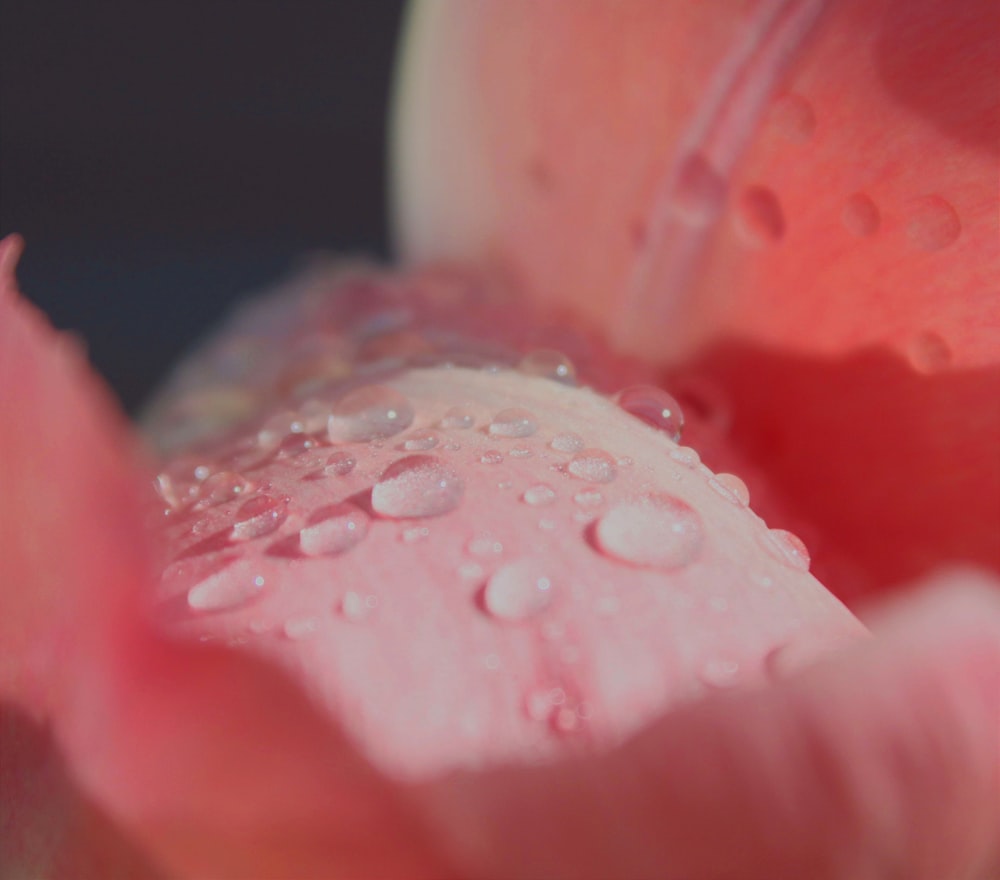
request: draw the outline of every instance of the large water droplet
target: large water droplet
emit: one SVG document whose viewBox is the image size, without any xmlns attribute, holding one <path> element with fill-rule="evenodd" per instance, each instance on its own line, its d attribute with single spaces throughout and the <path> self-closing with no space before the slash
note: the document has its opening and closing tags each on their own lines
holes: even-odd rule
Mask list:
<svg viewBox="0 0 1000 880">
<path fill-rule="evenodd" d="M 555 435 L 549 445 L 552 449 L 560 452 L 571 453 L 577 452 L 583 449 L 585 445 L 584 439 L 577 434 L 572 432 L 566 432 Z"/>
<path fill-rule="evenodd" d="M 471 408 L 464 406 L 453 406 L 447 410 L 441 420 L 440 424 L 442 428 L 450 430 L 467 430 L 475 425 L 475 415 Z"/>
<path fill-rule="evenodd" d="M 523 559 L 501 567 L 491 576 L 484 590 L 483 601 L 485 609 L 493 616 L 503 621 L 518 622 L 529 618 L 543 611 L 552 602 L 553 582 L 547 567 L 540 562 L 532 559 Z"/>
<path fill-rule="evenodd" d="M 777 196 L 771 189 L 761 186 L 750 186 L 745 189 L 739 200 L 737 218 L 739 231 L 746 242 L 752 246 L 761 247 L 777 243 L 785 236 L 786 224 L 783 210 Z"/>
<path fill-rule="evenodd" d="M 517 369 L 524 374 L 541 377 L 569 385 L 576 385 L 576 370 L 571 360 L 563 353 L 555 350 L 541 349 L 529 353 L 521 360 Z"/>
<path fill-rule="evenodd" d="M 379 515 L 395 518 L 426 517 L 443 515 L 458 507 L 464 494 L 464 483 L 457 473 L 440 459 L 429 455 L 413 455 L 402 458 L 388 467 L 372 490 L 372 507 Z"/>
<path fill-rule="evenodd" d="M 367 536 L 369 525 L 368 516 L 358 507 L 347 501 L 319 509 L 310 517 L 307 525 L 299 532 L 299 541 L 302 552 L 309 556 L 335 555 L 345 552 L 360 543 Z"/>
<path fill-rule="evenodd" d="M 233 500 L 248 492 L 251 483 L 239 474 L 228 471 L 221 471 L 207 477 L 200 486 L 198 496 L 198 508 L 206 508 L 220 505 Z"/>
<path fill-rule="evenodd" d="M 727 473 L 719 473 L 709 479 L 708 484 L 715 492 L 732 504 L 745 507 L 749 504 L 750 498 L 749 490 L 744 481 L 736 475 Z"/>
<path fill-rule="evenodd" d="M 877 232 L 880 226 L 881 218 L 879 209 L 870 197 L 862 193 L 853 193 L 845 202 L 841 215 L 841 220 L 846 230 L 852 234 L 861 237 L 871 236 Z"/>
<path fill-rule="evenodd" d="M 489 535 L 482 535 L 471 538 L 466 545 L 466 549 L 470 554 L 478 556 L 500 556 L 503 552 L 503 544 L 498 540 Z"/>
<path fill-rule="evenodd" d="M 613 481 L 617 474 L 615 459 L 606 451 L 598 449 L 584 449 L 574 455 L 568 466 L 569 473 L 578 478 L 589 482 L 606 483 Z"/>
<path fill-rule="evenodd" d="M 326 461 L 326 465 L 324 471 L 327 475 L 336 476 L 345 476 L 353 471 L 356 465 L 356 458 L 350 453 L 342 450 L 332 453 Z"/>
<path fill-rule="evenodd" d="M 929 195 L 915 200 L 908 205 L 910 217 L 907 227 L 907 237 L 914 247 L 927 253 L 943 249 L 954 243 L 960 236 L 963 227 L 958 214 L 952 205 L 939 195 Z"/>
<path fill-rule="evenodd" d="M 201 611 L 216 611 L 230 609 L 247 602 L 259 594 L 265 585 L 265 579 L 259 575 L 249 575 L 243 572 L 225 568 L 215 572 L 194 585 L 188 590 L 187 601 L 190 608 Z"/>
<path fill-rule="evenodd" d="M 790 531 L 779 529 L 770 529 L 763 534 L 762 542 L 764 547 L 777 559 L 790 567 L 803 572 L 808 571 L 810 566 L 810 556 L 808 550 L 799 537 Z"/>
<path fill-rule="evenodd" d="M 720 214 L 727 196 L 727 187 L 724 177 L 700 154 L 689 155 L 681 164 L 671 197 L 671 210 L 686 225 L 696 227 L 706 226 Z"/>
<path fill-rule="evenodd" d="M 697 512 L 685 502 L 672 496 L 657 494 L 618 504 L 606 512 L 595 524 L 594 536 L 598 547 L 605 555 L 639 566 L 666 569 L 678 568 L 688 564 L 696 558 L 703 543 L 704 531 L 701 519 Z"/>
<path fill-rule="evenodd" d="M 260 495 L 248 500 L 237 510 L 231 536 L 235 540 L 251 540 L 271 533 L 278 529 L 287 517 L 287 506 L 285 502 L 268 495 Z"/>
<path fill-rule="evenodd" d="M 515 438 L 521 438 L 533 435 L 538 429 L 538 424 L 534 414 L 524 408 L 509 408 L 503 410 L 495 415 L 489 426 L 489 434 L 496 437 Z"/>
<path fill-rule="evenodd" d="M 531 506 L 543 506 L 553 503 L 556 499 L 556 492 L 552 487 L 546 484 L 537 484 L 530 487 L 523 493 L 522 498 L 524 502 Z"/>
<path fill-rule="evenodd" d="M 658 387 L 647 385 L 636 385 L 622 390 L 615 397 L 615 401 L 624 411 L 663 432 L 675 442 L 680 441 L 684 420 L 679 403 L 668 393 Z"/>
<path fill-rule="evenodd" d="M 352 391 L 333 405 L 328 427 L 330 439 L 336 442 L 361 442 L 393 436 L 408 428 L 414 417 L 414 409 L 409 400 L 397 391 L 386 386 L 370 385 Z"/>
<path fill-rule="evenodd" d="M 412 432 L 405 440 L 403 444 L 403 448 L 408 451 L 426 451 L 434 448 L 440 443 L 440 437 L 435 431 L 428 429 L 423 429 Z"/>
</svg>

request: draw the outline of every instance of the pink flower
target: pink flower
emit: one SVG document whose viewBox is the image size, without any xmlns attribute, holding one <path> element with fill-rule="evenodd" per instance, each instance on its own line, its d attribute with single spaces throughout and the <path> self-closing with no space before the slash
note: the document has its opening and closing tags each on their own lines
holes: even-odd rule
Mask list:
<svg viewBox="0 0 1000 880">
<path fill-rule="evenodd" d="M 414 19 L 397 144 L 401 243 L 418 268 L 396 275 L 364 269 L 317 270 L 248 312 L 176 374 L 148 424 L 166 458 L 154 467 L 78 351 L 18 296 L 13 276 L 20 240 L 0 242 L 0 489 L 0 607 L 4 850 L 13 871 L 55 876 L 414 877 L 989 877 L 1000 856 L 1000 598 L 985 573 L 939 566 L 958 561 L 998 569 L 997 367 L 995 130 L 996 96 L 983 87 L 986 5 L 841 3 L 814 29 L 813 3 L 759 4 L 744 15 L 681 2 L 628 8 L 507 3 L 425 8 Z M 869 619 L 875 638 L 810 574 L 808 553 L 787 529 L 806 527 L 820 579 L 854 610 L 872 593 L 919 580 Z M 679 447 L 677 408 L 658 384 L 680 396 L 688 421 Z M 931 79 L 925 51 L 950 75 Z"/>
</svg>

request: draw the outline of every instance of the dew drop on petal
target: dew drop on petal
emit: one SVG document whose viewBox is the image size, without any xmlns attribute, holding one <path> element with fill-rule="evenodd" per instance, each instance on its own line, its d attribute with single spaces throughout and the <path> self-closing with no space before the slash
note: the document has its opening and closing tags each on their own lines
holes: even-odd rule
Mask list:
<svg viewBox="0 0 1000 880">
<path fill-rule="evenodd" d="M 878 208 L 871 198 L 863 193 L 853 193 L 845 202 L 841 214 L 841 221 L 846 230 L 857 237 L 867 237 L 875 234 L 879 229 L 881 222 L 881 216 Z"/>
<path fill-rule="evenodd" d="M 774 557 L 786 565 L 794 569 L 805 572 L 809 570 L 810 564 L 810 556 L 807 548 L 800 538 L 790 531 L 779 529 L 770 529 L 763 534 L 762 544 Z"/>
<path fill-rule="evenodd" d="M 229 609 L 244 604 L 258 595 L 265 585 L 265 578 L 259 575 L 253 576 L 235 572 L 227 567 L 211 574 L 192 586 L 187 592 L 187 601 L 190 608 L 200 611 L 217 611 Z"/>
<path fill-rule="evenodd" d="M 571 360 L 563 353 L 555 350 L 545 349 L 539 349 L 528 353 L 518 364 L 518 370 L 523 374 L 541 377 L 569 385 L 574 385 L 576 381 L 576 370 Z"/>
<path fill-rule="evenodd" d="M 248 500 L 237 510 L 231 535 L 234 540 L 250 540 L 267 535 L 278 529 L 287 517 L 287 506 L 285 502 L 268 495 L 260 495 Z"/>
<path fill-rule="evenodd" d="M 917 371 L 927 374 L 938 372 L 946 369 L 951 365 L 953 358 L 953 352 L 951 347 L 941 335 L 933 331 L 924 331 L 915 336 L 910 342 L 908 349 L 909 360 L 911 364 Z"/>
<path fill-rule="evenodd" d="M 496 437 L 511 438 L 523 438 L 533 435 L 538 429 L 538 424 L 535 415 L 526 409 L 516 407 L 503 410 L 495 415 L 489 426 L 489 434 Z"/>
<path fill-rule="evenodd" d="M 707 685 L 718 688 L 732 687 L 737 684 L 740 671 L 740 664 L 734 660 L 718 658 L 707 661 L 699 672 L 699 678 Z"/>
<path fill-rule="evenodd" d="M 472 555 L 484 557 L 501 555 L 504 549 L 503 544 L 498 540 L 488 535 L 481 535 L 473 538 L 468 541 L 466 545 L 466 551 Z"/>
<path fill-rule="evenodd" d="M 662 389 L 649 385 L 636 385 L 624 389 L 615 396 L 615 401 L 624 411 L 666 434 L 673 442 L 679 442 L 685 421 L 680 406 L 671 395 Z"/>
<path fill-rule="evenodd" d="M 446 411 L 440 422 L 440 426 L 445 429 L 452 430 L 466 430 L 475 426 L 475 416 L 471 408 L 463 406 L 453 406 Z"/>
<path fill-rule="evenodd" d="M 523 559 L 501 567 L 490 577 L 483 594 L 483 604 L 489 614 L 501 621 L 516 622 L 528 619 L 543 611 L 552 602 L 553 584 L 548 568 L 538 561 L 531 559 Z"/>
<path fill-rule="evenodd" d="M 419 527 L 413 527 L 404 529 L 400 535 L 400 539 L 407 544 L 417 543 L 427 539 L 430 534 L 430 529 L 424 525 Z"/>
<path fill-rule="evenodd" d="M 257 445 L 264 450 L 270 450 L 277 449 L 288 436 L 294 433 L 301 433 L 301 425 L 295 413 L 289 410 L 275 414 L 270 417 L 258 432 L 257 437 Z M 296 431 L 297 426 L 300 430 Z"/>
<path fill-rule="evenodd" d="M 598 449 L 584 449 L 574 455 L 568 466 L 568 471 L 576 478 L 590 482 L 601 483 L 608 483 L 613 481 L 617 474 L 616 460 L 606 451 Z"/>
<path fill-rule="evenodd" d="M 574 502 L 581 507 L 589 508 L 601 505 L 605 499 L 601 492 L 594 490 L 585 490 L 574 494 Z"/>
<path fill-rule="evenodd" d="M 198 507 L 203 508 L 217 506 L 233 500 L 247 493 L 251 486 L 250 482 L 239 474 L 228 471 L 220 471 L 209 476 L 201 483 L 198 493 Z"/>
<path fill-rule="evenodd" d="M 493 465 L 502 463 L 504 459 L 503 453 L 497 450 L 487 450 L 480 456 L 480 463 Z"/>
<path fill-rule="evenodd" d="M 774 191 L 766 187 L 755 185 L 746 188 L 741 195 L 737 207 L 737 227 L 744 241 L 750 246 L 761 247 L 776 244 L 784 238 L 786 231 L 786 222 L 782 205 Z"/>
<path fill-rule="evenodd" d="M 302 617 L 291 617 L 286 620 L 283 625 L 283 631 L 286 637 L 293 641 L 298 641 L 313 635 L 318 631 L 319 625 L 319 619 L 314 616 L 304 616 Z"/>
<path fill-rule="evenodd" d="M 435 456 L 418 454 L 405 457 L 395 462 L 386 469 L 372 491 L 372 508 L 380 515 L 393 518 L 426 517 L 438 516 L 450 512 L 459 506 L 464 494 L 464 482 L 453 469 Z"/>
<path fill-rule="evenodd" d="M 440 441 L 439 435 L 432 430 L 428 429 L 414 431 L 406 438 L 403 444 L 403 448 L 408 451 L 426 451 L 432 449 L 438 445 Z"/>
<path fill-rule="evenodd" d="M 695 468 L 700 462 L 700 457 L 697 451 L 690 447 L 683 446 L 670 450 L 670 458 L 689 468 Z"/>
<path fill-rule="evenodd" d="M 350 453 L 342 450 L 332 453 L 327 459 L 324 471 L 327 475 L 334 476 L 345 476 L 353 471 L 356 465 L 356 458 Z"/>
<path fill-rule="evenodd" d="M 704 529 L 700 515 L 686 502 L 669 495 L 657 494 L 615 505 L 598 520 L 594 528 L 594 537 L 599 550 L 607 556 L 642 567 L 669 569 L 684 567 L 697 557 L 704 539 Z"/>
<path fill-rule="evenodd" d="M 414 417 L 414 408 L 407 398 L 392 388 L 380 385 L 369 385 L 357 389 L 347 394 L 333 405 L 328 424 L 329 438 L 335 442 L 362 442 L 394 436 L 409 427 Z"/>
<path fill-rule="evenodd" d="M 362 595 L 354 591 L 347 591 L 341 601 L 340 610 L 342 614 L 348 621 L 356 623 L 361 622 L 368 618 L 372 609 L 368 605 Z"/>
<path fill-rule="evenodd" d="M 537 484 L 530 487 L 523 493 L 522 500 L 530 506 L 543 506 L 553 503 L 556 499 L 556 492 L 552 487 L 546 484 Z"/>
<path fill-rule="evenodd" d="M 748 505 L 750 500 L 749 490 L 744 481 L 736 475 L 727 473 L 720 473 L 708 479 L 708 484 L 716 493 L 732 504 L 744 507 Z"/>
<path fill-rule="evenodd" d="M 930 195 L 914 199 L 908 207 L 910 216 L 906 232 L 910 244 L 921 251 L 932 252 L 946 248 L 958 240 L 962 231 L 962 224 L 958 214 L 952 205 L 939 195 Z"/>
<path fill-rule="evenodd" d="M 585 444 L 583 439 L 578 434 L 571 432 L 566 432 L 555 435 L 549 445 L 552 449 L 560 452 L 571 453 L 577 452 L 583 449 Z"/>
<path fill-rule="evenodd" d="M 367 514 L 357 506 L 348 502 L 343 502 L 320 509 L 310 516 L 308 523 L 299 533 L 300 550 L 307 556 L 321 556 L 341 554 L 360 543 L 366 537 L 369 527 L 369 520 Z"/>
</svg>

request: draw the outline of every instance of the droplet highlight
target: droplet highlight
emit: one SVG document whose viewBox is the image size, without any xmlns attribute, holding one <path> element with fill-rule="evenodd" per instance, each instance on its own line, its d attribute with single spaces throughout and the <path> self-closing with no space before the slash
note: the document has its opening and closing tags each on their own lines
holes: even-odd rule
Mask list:
<svg viewBox="0 0 1000 880">
<path fill-rule="evenodd" d="M 448 409 L 445 413 L 440 422 L 441 427 L 448 430 L 466 430 L 472 428 L 475 424 L 475 416 L 471 408 L 462 406 L 455 406 Z"/>
<path fill-rule="evenodd" d="M 283 501 L 268 495 L 260 495 L 248 500 L 237 511 L 231 533 L 232 540 L 242 541 L 255 539 L 276 531 L 287 518 L 287 504 Z"/>
<path fill-rule="evenodd" d="M 608 452 L 598 449 L 584 449 L 574 455 L 568 466 L 568 472 L 578 479 L 596 483 L 610 483 L 617 477 L 617 468 L 615 460 Z"/>
<path fill-rule="evenodd" d="M 585 442 L 581 436 L 572 432 L 565 432 L 556 435 L 549 443 L 550 448 L 556 451 L 567 453 L 573 453 L 581 450 L 585 447 Z"/>
<path fill-rule="evenodd" d="M 440 436 L 432 430 L 428 429 L 415 431 L 404 440 L 403 448 L 408 451 L 426 451 L 434 448 L 440 444 Z"/>
<path fill-rule="evenodd" d="M 720 473 L 708 479 L 708 484 L 710 488 L 733 505 L 745 507 L 749 504 L 750 498 L 749 490 L 744 481 L 736 475 L 728 473 Z"/>
<path fill-rule="evenodd" d="M 532 559 L 524 559 L 501 567 L 489 579 L 483 593 L 483 605 L 487 612 L 496 619 L 507 622 L 519 622 L 530 618 L 542 612 L 551 604 L 553 597 L 553 582 L 547 567 L 540 562 Z"/>
<path fill-rule="evenodd" d="M 369 520 L 367 514 L 355 505 L 348 502 L 343 502 L 320 509 L 311 516 L 308 523 L 299 533 L 300 550 L 307 556 L 323 556 L 338 555 L 347 551 L 363 541 L 369 530 Z"/>
<path fill-rule="evenodd" d="M 568 385 L 576 385 L 576 370 L 571 360 L 564 354 L 556 350 L 546 349 L 540 349 L 528 353 L 518 364 L 518 370 L 523 374 L 540 377 Z"/>
<path fill-rule="evenodd" d="M 680 440 L 684 423 L 684 418 L 679 403 L 668 393 L 662 389 L 648 385 L 638 385 L 626 388 L 615 395 L 615 401 L 621 409 L 665 434 L 676 443 Z"/>
<path fill-rule="evenodd" d="M 496 414 L 490 424 L 488 429 L 491 436 L 505 438 L 522 438 L 530 436 L 536 433 L 538 429 L 538 424 L 534 414 L 524 408 L 507 408 Z"/>
<path fill-rule="evenodd" d="M 555 490 L 550 486 L 546 484 L 537 484 L 528 488 L 522 495 L 522 499 L 527 505 L 535 507 L 549 505 L 555 501 L 557 496 Z"/>
<path fill-rule="evenodd" d="M 410 518 L 439 516 L 458 508 L 464 494 L 464 482 L 454 470 L 437 457 L 429 455 L 411 455 L 398 460 L 387 468 L 372 490 L 372 507 L 379 515 L 392 518 Z"/>
<path fill-rule="evenodd" d="M 324 473 L 331 476 L 346 476 L 354 470 L 357 462 L 355 456 L 348 452 L 342 450 L 333 453 L 327 458 Z"/>
<path fill-rule="evenodd" d="M 265 585 L 265 578 L 259 575 L 251 576 L 227 567 L 210 575 L 194 585 L 187 591 L 187 602 L 190 608 L 197 611 L 219 611 L 231 609 L 244 604 L 257 596 Z"/>
<path fill-rule="evenodd" d="M 413 406 L 405 396 L 388 386 L 370 385 L 352 391 L 334 404 L 328 424 L 329 438 L 335 442 L 362 442 L 394 436 L 409 427 L 415 415 Z"/>
<path fill-rule="evenodd" d="M 790 531 L 779 529 L 768 529 L 763 536 L 762 543 L 771 555 L 789 567 L 804 572 L 809 570 L 811 560 L 808 549 L 799 537 Z"/>
<path fill-rule="evenodd" d="M 680 499 L 664 494 L 656 494 L 615 505 L 598 519 L 594 527 L 594 538 L 599 551 L 612 558 L 641 567 L 664 569 L 675 569 L 689 564 L 699 555 L 704 539 L 704 528 L 700 515 L 688 504 Z"/>
</svg>

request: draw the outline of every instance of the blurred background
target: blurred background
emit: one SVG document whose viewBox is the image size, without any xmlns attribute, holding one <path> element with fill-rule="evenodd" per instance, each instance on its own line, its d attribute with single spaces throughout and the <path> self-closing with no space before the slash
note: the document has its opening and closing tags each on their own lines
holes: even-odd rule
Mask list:
<svg viewBox="0 0 1000 880">
<path fill-rule="evenodd" d="M 19 271 L 22 290 L 48 313 L 56 327 L 75 330 L 86 340 L 92 359 L 132 413 L 175 359 L 243 296 L 284 277 L 302 254 L 321 249 L 386 256 L 387 244 L 385 176 L 386 116 L 403 0 L 144 0 L 138 3 L 121 0 L 0 0 L 0 235 L 19 231 L 28 243 Z"/>
</svg>

